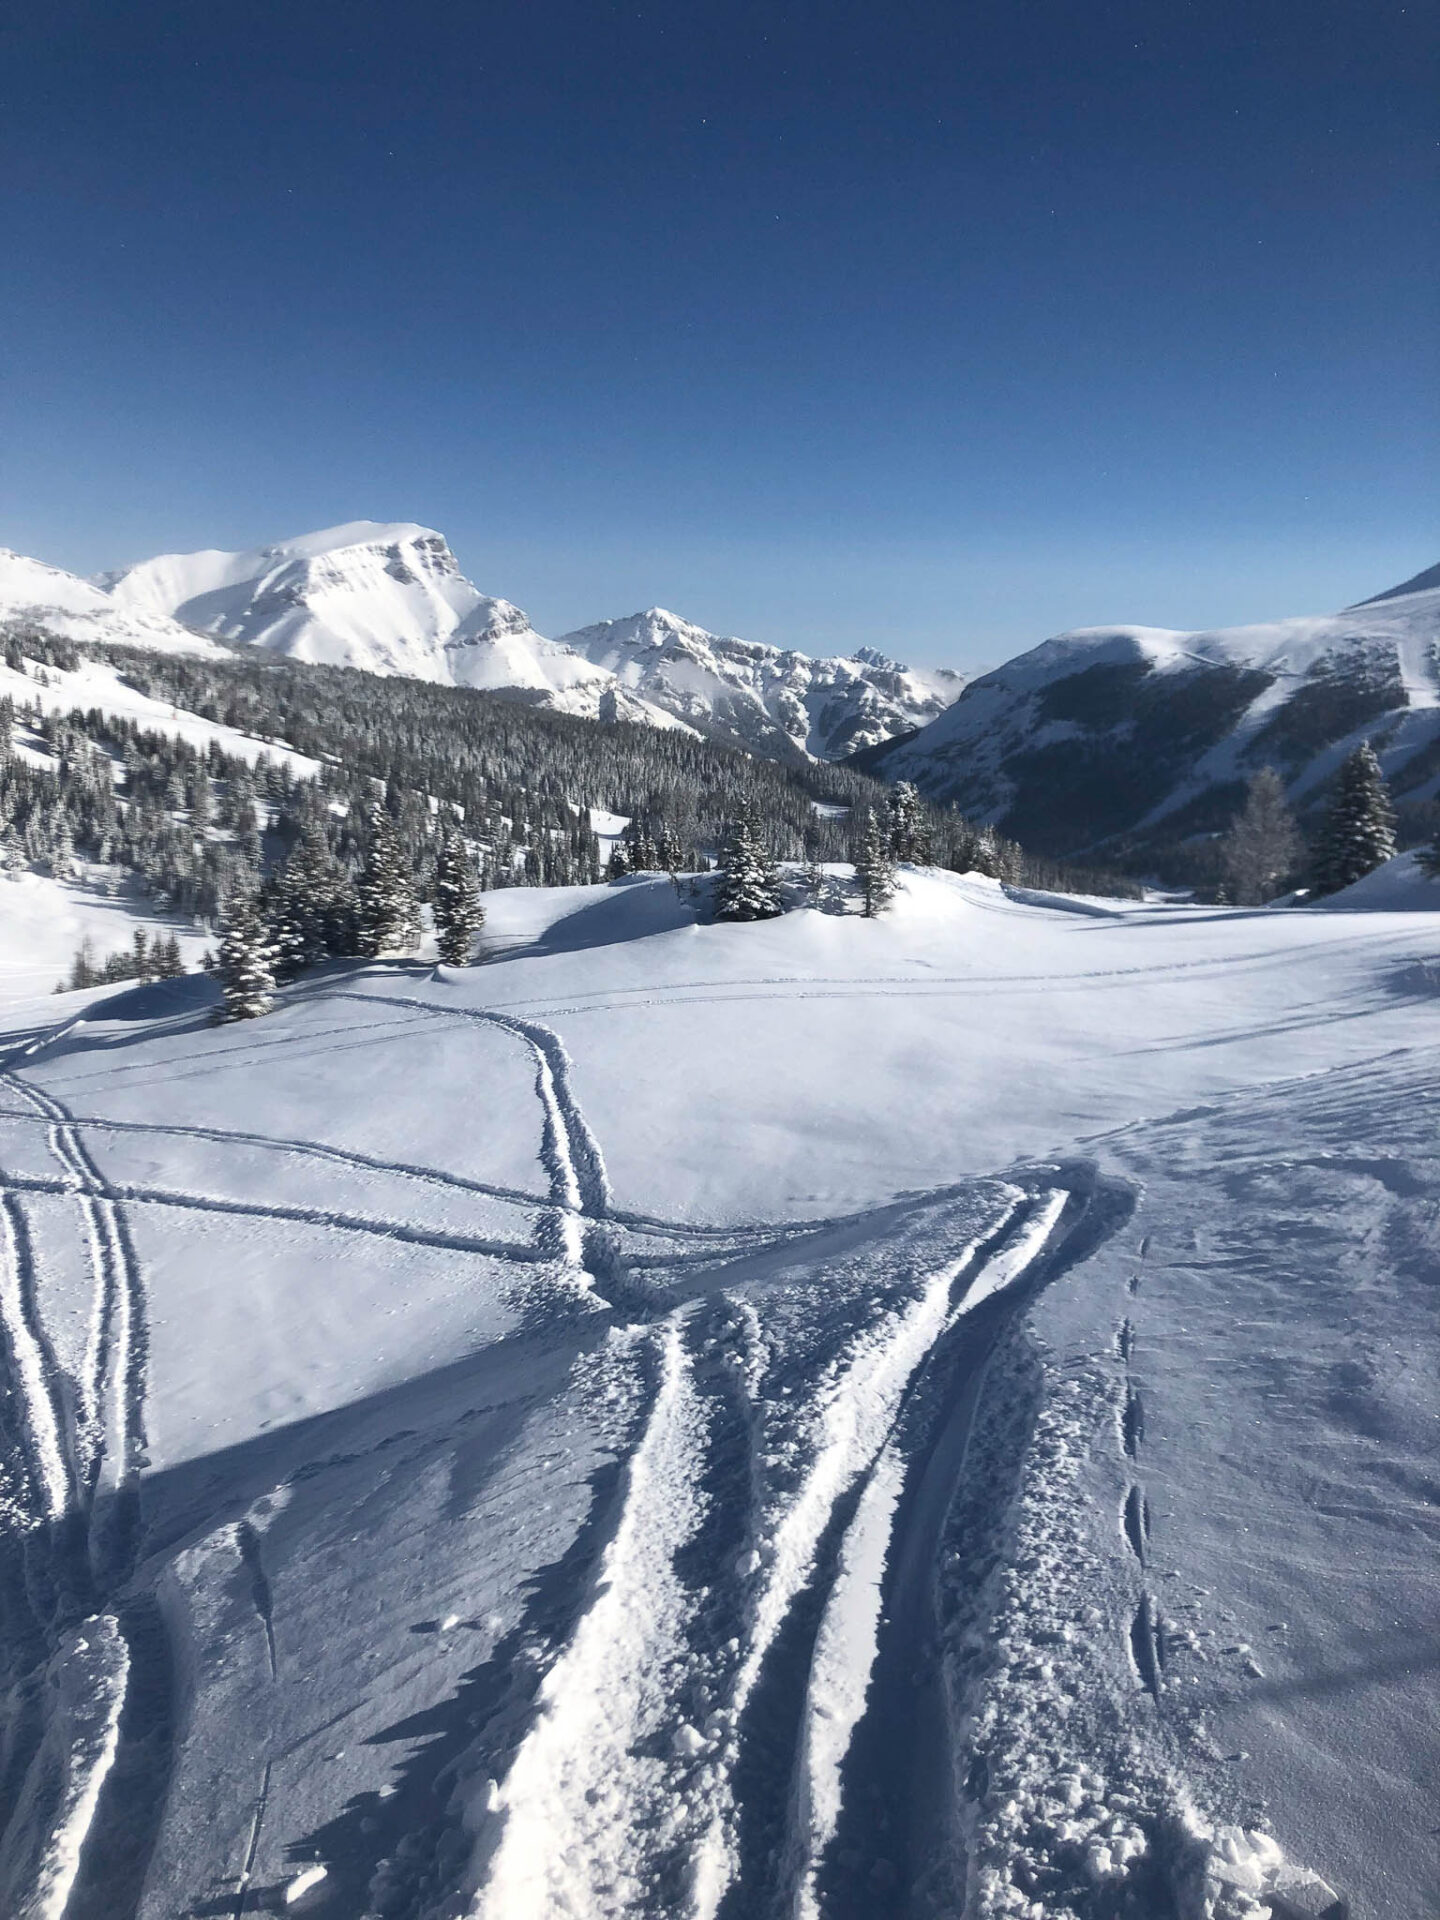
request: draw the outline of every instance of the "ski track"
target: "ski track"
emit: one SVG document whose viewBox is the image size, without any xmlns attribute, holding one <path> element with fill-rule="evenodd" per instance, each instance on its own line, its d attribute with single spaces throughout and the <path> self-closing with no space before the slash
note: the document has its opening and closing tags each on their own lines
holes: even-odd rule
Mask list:
<svg viewBox="0 0 1440 1920">
<path fill-rule="evenodd" d="M 64 1530 L 77 1521 L 88 1548 L 89 1569 L 71 1571 L 72 1590 L 116 1591 L 128 1577 L 135 1548 L 125 1516 L 96 1509 L 101 1480 L 115 1493 L 134 1485 L 143 1462 L 144 1308 L 140 1270 L 116 1196 L 89 1154 L 75 1122 L 62 1103 L 8 1071 L 2 1079 L 45 1123 L 48 1149 L 62 1172 L 56 1189 L 75 1197 L 90 1258 L 92 1285 L 84 1352 L 69 1411 L 59 1368 L 45 1336 L 30 1244 L 16 1189 L 45 1183 L 5 1182 L 0 1199 L 0 1318 L 23 1408 L 22 1429 L 35 1463 L 31 1525 L 48 1524 L 59 1554 Z M 53 1648 L 47 1694 L 51 1733 L 64 1748 L 64 1782 L 33 1886 L 21 1910 L 22 1920 L 63 1920 L 119 1744 L 132 1655 L 126 1632 L 113 1612 L 97 1617 L 59 1641 L 65 1608 L 59 1607 L 46 1636 Z"/>
<path fill-rule="evenodd" d="M 808 1468 L 777 1516 L 754 1516 L 766 1559 L 734 1630 L 714 1623 L 714 1591 L 681 1584 L 674 1562 L 704 1521 L 710 1435 L 721 1415 L 694 1373 L 700 1310 L 688 1304 L 650 1328 L 619 1328 L 611 1338 L 652 1341 L 660 1358 L 660 1382 L 643 1436 L 630 1461 L 620 1520 L 604 1556 L 591 1605 L 542 1685 L 540 1711 L 501 1784 L 482 1794 L 472 1920 L 611 1920 L 677 1908 L 676 1857 L 685 1862 L 685 1909 L 699 1920 L 713 1920 L 741 1872 L 734 1774 L 744 1716 L 772 1649 L 815 1573 L 820 1544 L 842 1500 L 863 1482 L 858 1508 L 847 1529 L 812 1662 L 800 1739 L 796 1898 L 804 1915 L 803 1890 L 839 1817 L 841 1764 L 864 1705 L 878 1624 L 881 1579 L 908 1465 L 893 1435 L 908 1389 L 939 1338 L 954 1324 L 952 1293 L 983 1251 L 1003 1236 L 1026 1197 L 1013 1187 L 982 1232 L 920 1282 L 918 1294 L 850 1330 L 821 1387 Z M 1048 1239 L 1070 1195 L 1063 1191 L 1039 1197 L 1019 1234 L 981 1267 L 967 1297 L 971 1306 L 1023 1277 Z M 761 1402 L 764 1361 L 734 1352 L 728 1355 L 754 1414 Z M 738 1630 L 735 1665 L 718 1698 L 713 1691 L 715 1636 Z M 682 1719 L 694 1680 L 705 1674 L 711 1709 L 701 1729 Z M 730 1302 L 753 1321 L 750 1302 Z"/>
<path fill-rule="evenodd" d="M 671 1680 L 682 1659 L 697 1597 L 688 1595 L 674 1571 L 674 1558 L 698 1527 L 705 1506 L 698 1486 L 707 1423 L 685 1339 L 687 1310 L 680 1311 L 654 1337 L 660 1349 L 660 1382 L 644 1434 L 632 1458 L 620 1524 L 603 1558 L 593 1603 L 542 1684 L 540 1713 L 494 1800 L 492 1817 L 501 1824 L 483 1891 L 471 1911 L 476 1920 L 547 1920 L 548 1915 L 594 1920 L 643 1910 L 648 1896 L 644 1850 L 636 1855 L 635 1838 L 663 1844 L 665 1823 L 676 1818 L 666 1755 L 646 1750 L 671 1716 Z"/>
<path fill-rule="evenodd" d="M 35 1523 L 60 1521 L 70 1505 L 71 1490 L 62 1447 L 62 1415 L 52 1368 L 48 1364 L 37 1327 L 27 1230 L 14 1194 L 6 1193 L 0 1206 L 0 1327 L 11 1362 L 14 1386 L 21 1400 L 21 1428 L 31 1458 L 32 1478 L 42 1510 L 33 1517 Z"/>
<path fill-rule="evenodd" d="M 117 1201 L 124 1193 L 104 1178 L 85 1145 L 76 1120 L 57 1098 L 9 1073 L 4 1079 L 46 1121 L 48 1146 L 62 1170 L 63 1186 L 76 1194 L 92 1256 L 92 1303 L 82 1377 L 77 1385 L 82 1415 L 74 1443 L 82 1481 L 91 1484 L 109 1460 L 117 1485 L 134 1479 L 143 1445 L 143 1354 L 136 1335 L 143 1318 L 142 1280 Z"/>
<path fill-rule="evenodd" d="M 867 1329 L 821 1391 L 819 1444 L 812 1466 L 793 1501 L 773 1529 L 766 1580 L 760 1593 L 729 1705 L 737 1721 L 751 1698 L 767 1655 L 795 1601 L 811 1577 L 817 1549 L 839 1499 L 874 1462 L 888 1438 L 908 1384 L 949 1321 L 952 1288 L 997 1230 L 993 1220 L 963 1250 L 929 1277 L 919 1298 L 877 1328 Z M 698 1920 L 713 1920 L 740 1867 L 736 1828 L 739 1812 L 730 1790 L 727 1770 L 714 1786 L 715 1811 L 696 1853 L 693 1909 Z"/>
<path fill-rule="evenodd" d="M 904 1490 L 906 1464 L 893 1437 L 879 1453 L 841 1547 L 838 1569 L 817 1634 L 807 1698 L 793 1826 L 793 1849 L 801 1857 L 794 1871 L 794 1920 L 820 1920 L 816 1879 L 824 1851 L 838 1828 L 842 1802 L 842 1767 L 864 1707 L 878 1646 L 884 1580 L 897 1510 Z M 1013 1240 L 997 1247 L 946 1319 L 943 1332 L 948 1333 L 980 1304 L 1022 1280 L 1048 1242 L 1071 1196 L 1065 1188 L 1045 1195 Z M 962 1276 L 985 1245 L 999 1241 L 1024 1203 L 1017 1195 L 983 1237 L 972 1243 L 956 1264 L 952 1284 Z"/>
<path fill-rule="evenodd" d="M 683 1856 L 692 1920 L 716 1920 L 743 1873 L 734 1771 L 745 1714 L 773 1648 L 815 1576 L 822 1540 L 842 1510 L 850 1514 L 819 1617 L 797 1742 L 786 1879 L 795 1920 L 817 1920 L 817 1866 L 841 1819 L 843 1763 L 864 1710 L 879 1635 L 883 1580 L 909 1466 L 895 1428 L 907 1395 L 938 1340 L 980 1303 L 1021 1280 L 1047 1243 L 1070 1197 L 1065 1189 L 1034 1196 L 1019 1232 L 1004 1238 L 1029 1197 L 1013 1186 L 981 1234 L 919 1282 L 918 1291 L 848 1331 L 814 1398 L 810 1464 L 778 1513 L 754 1516 L 763 1556 L 742 1607 L 734 1666 L 703 1732 L 681 1721 L 684 1682 L 706 1668 L 709 1590 L 683 1582 L 676 1558 L 699 1533 L 709 1507 L 703 1484 L 719 1405 L 696 1377 L 699 1303 L 678 1306 L 661 1322 L 615 1326 L 610 1340 L 654 1352 L 659 1379 L 644 1430 L 627 1464 L 624 1501 L 587 1610 L 541 1685 L 537 1714 L 500 1785 L 488 1782 L 474 1808 L 473 1920 L 604 1920 L 675 1910 L 663 1876 Z M 383 1003 L 447 1020 L 468 1019 L 513 1035 L 532 1055 L 549 1201 L 312 1142 L 101 1120 L 81 1122 L 59 1101 L 7 1071 L 2 1076 L 43 1122 L 60 1179 L 4 1179 L 5 1261 L 0 1303 L 46 1520 L 90 1505 L 107 1456 L 121 1485 L 137 1475 L 143 1458 L 144 1298 L 120 1202 L 304 1223 L 520 1261 L 558 1261 L 604 1298 L 587 1267 L 587 1222 L 719 1242 L 722 1254 L 769 1234 L 775 1247 L 835 1222 L 696 1231 L 615 1211 L 605 1162 L 574 1091 L 570 1058 L 552 1028 L 509 1011 L 448 1007 L 415 997 L 341 992 L 333 997 Z M 243 1143 L 486 1194 L 543 1209 L 534 1240 L 522 1246 L 327 1209 L 254 1202 L 106 1181 L 85 1146 L 80 1125 Z M 51 1381 L 16 1219 L 22 1190 L 73 1193 L 83 1219 L 94 1281 L 73 1433 L 75 1481 L 66 1472 L 64 1404 Z M 73 1747 L 74 1772 L 25 1920 L 61 1920 L 118 1741 L 129 1653 L 119 1621 L 109 1614 L 93 1631 L 97 1648 L 96 1731 Z M 245 1912 L 268 1800 L 268 1761 L 233 1910 Z M 757 1349 L 740 1369 L 751 1410 L 759 1409 L 765 1364 Z M 53 1042 L 78 1020 L 9 1056 L 7 1068 Z M 97 1579 L 114 1581 L 128 1569 L 106 1565 L 91 1532 Z M 798 997 L 827 997 L 851 982 L 818 983 Z M 756 1323 L 752 1304 L 736 1297 L 729 1306 Z"/>
<path fill-rule="evenodd" d="M 100 1796 L 118 1750 L 120 1717 L 125 1701 L 129 1667 L 128 1645 L 114 1616 L 108 1614 L 86 1622 L 51 1667 L 65 1740 L 63 1791 L 31 1895 L 22 1907 L 17 1920 L 62 1920 L 80 1867 L 83 1846 L 94 1819 Z"/>
<path fill-rule="evenodd" d="M 863 1712 L 878 1644 L 884 1576 L 896 1512 L 904 1487 L 904 1463 L 893 1442 L 888 1442 L 877 1460 L 841 1549 L 838 1572 L 817 1635 L 807 1699 L 793 1827 L 801 1858 L 795 1869 L 795 1920 L 821 1920 L 815 1879 L 823 1853 L 838 1827 L 842 1803 L 842 1766 Z"/>
<path fill-rule="evenodd" d="M 528 1046 L 537 1060 L 537 1092 L 554 1135 L 555 1163 L 550 1167 L 553 1201 L 599 1220 L 609 1216 L 612 1197 L 605 1163 L 598 1144 L 585 1119 L 573 1089 L 571 1060 L 556 1032 L 539 1022 L 506 1012 L 483 1009 L 444 1006 L 412 996 L 362 994 L 340 990 L 334 997 L 397 1006 L 445 1019 L 466 1019 L 513 1034 Z"/>
</svg>

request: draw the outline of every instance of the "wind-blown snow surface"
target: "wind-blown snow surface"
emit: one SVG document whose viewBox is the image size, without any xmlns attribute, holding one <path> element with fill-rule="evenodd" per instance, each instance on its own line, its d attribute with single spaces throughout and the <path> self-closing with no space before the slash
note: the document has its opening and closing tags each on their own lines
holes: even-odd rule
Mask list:
<svg viewBox="0 0 1440 1920">
<path fill-rule="evenodd" d="M 1430 1832 L 1440 1721 L 1434 1617 L 1439 1179 L 1430 1108 L 1440 1037 L 1432 912 L 1061 910 L 979 880 L 913 873 L 882 920 L 801 911 L 757 926 L 704 926 L 665 881 L 488 896 L 493 965 L 341 967 L 299 983 L 264 1022 L 217 1028 L 202 980 L 86 997 L 80 1024 L 50 1037 L 55 1001 L 12 1014 L 0 1107 L 5 1222 L 3 1461 L 7 1706 L 0 1909 L 90 1920 L 289 1910 L 335 1916 L 534 1916 L 1251 1915 L 1325 1910 L 1322 1876 L 1368 1920 L 1428 1912 L 1440 1897 Z"/>
</svg>

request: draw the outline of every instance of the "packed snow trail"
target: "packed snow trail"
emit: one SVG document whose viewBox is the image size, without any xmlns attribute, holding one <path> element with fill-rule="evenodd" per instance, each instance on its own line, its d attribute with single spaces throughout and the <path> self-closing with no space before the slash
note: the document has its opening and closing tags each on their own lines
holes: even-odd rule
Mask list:
<svg viewBox="0 0 1440 1920">
<path fill-rule="evenodd" d="M 64 1104 L 10 1071 L 2 1079 L 45 1124 L 48 1149 L 62 1172 L 58 1190 L 74 1194 L 91 1274 L 91 1300 L 79 1373 L 67 1392 L 44 1328 L 29 1232 L 14 1181 L 0 1199 L 0 1331 L 22 1415 L 22 1431 L 34 1464 L 29 1507 L 11 1518 L 23 1528 L 47 1528 L 45 1589 L 53 1591 L 48 1620 L 37 1610 L 32 1627 L 49 1650 L 43 1723 L 33 1738 L 0 1859 L 0 1892 L 6 1879 L 22 1920 L 64 1920 L 120 1743 L 133 1652 L 119 1613 L 104 1613 L 74 1628 L 74 1612 L 117 1591 L 131 1574 L 138 1545 L 137 1477 L 143 1460 L 144 1308 L 139 1265 L 118 1205 Z M 38 1858 L 26 1865 L 25 1844 L 40 1847 Z"/>
<path fill-rule="evenodd" d="M 54 1718 L 47 1737 L 49 1769 L 31 1767 L 31 1782 L 53 1769 L 60 1779 L 56 1808 L 49 1816 L 51 1830 L 30 1889 L 15 1910 L 17 1920 L 64 1920 L 80 1868 L 82 1851 L 119 1746 L 119 1725 L 130 1665 L 128 1646 L 115 1618 L 109 1614 L 83 1623 L 53 1660 L 46 1679 L 55 1697 Z"/>
<path fill-rule="evenodd" d="M 98 1476 L 109 1461 L 112 1484 L 123 1487 L 134 1481 L 142 1454 L 145 1354 L 143 1280 L 116 1197 L 117 1191 L 99 1171 L 68 1108 L 54 1096 L 10 1073 L 3 1078 L 46 1121 L 48 1144 L 66 1184 L 76 1195 L 90 1252 L 93 1279 L 92 1304 L 84 1367 L 78 1385 L 81 1417 L 75 1443 L 87 1489 L 86 1507 L 91 1506 Z"/>
<path fill-rule="evenodd" d="M 542 1686 L 539 1718 L 496 1796 L 491 1817 L 501 1828 L 482 1895 L 473 1909 L 477 1920 L 539 1920 L 562 1915 L 579 1920 L 644 1910 L 651 1901 L 639 1836 L 663 1845 L 666 1820 L 673 1818 L 667 1753 L 653 1750 L 673 1712 L 673 1697 L 698 1601 L 677 1578 L 673 1561 L 699 1525 L 704 1501 L 698 1487 L 706 1423 L 685 1338 L 687 1316 L 677 1313 L 658 1334 L 660 1381 L 644 1436 L 631 1460 L 621 1522 L 602 1560 L 594 1603 Z"/>
<path fill-rule="evenodd" d="M 44 1352 L 34 1295 L 27 1230 L 15 1196 L 6 1193 L 0 1206 L 0 1332 L 9 1358 L 13 1385 L 21 1411 L 21 1429 L 31 1457 L 33 1482 L 38 1498 L 37 1521 L 58 1522 L 70 1506 L 71 1489 L 62 1449 L 62 1415 L 53 1363 Z"/>
<path fill-rule="evenodd" d="M 831 1271 L 828 1304 L 796 1315 L 800 1297 L 784 1287 L 767 1313 L 777 1279 L 724 1289 L 646 1329 L 618 1329 L 611 1339 L 654 1344 L 661 1376 L 644 1435 L 630 1461 L 622 1513 L 596 1579 L 595 1599 L 542 1685 L 539 1713 L 503 1778 L 468 1817 L 476 1824 L 474 1920 L 605 1920 L 673 1913 L 713 1916 L 741 1884 L 753 1904 L 742 1825 L 749 1812 L 737 1776 L 757 1735 L 753 1709 L 777 1678 L 811 1702 L 788 1735 L 784 1768 L 806 1767 L 818 1825 L 805 1857 L 812 1858 L 832 1832 L 840 1801 L 839 1766 L 866 1693 L 853 1633 L 832 1618 L 852 1612 L 855 1567 L 884 1568 L 890 1519 L 912 1463 L 896 1427 L 908 1394 L 940 1338 L 952 1332 L 968 1286 L 979 1302 L 1024 1278 L 1070 1196 L 983 1183 L 964 1202 L 919 1203 L 897 1222 L 883 1209 L 877 1234 Z M 750 1509 L 711 1514 L 706 1487 L 741 1475 L 751 1483 Z M 822 1629 L 808 1686 L 807 1620 L 816 1592 L 832 1594 L 829 1638 Z M 822 1278 L 800 1247 L 776 1256 L 777 1274 Z M 825 1353 L 818 1389 L 791 1401 L 792 1388 Z M 828 1754 L 816 1730 L 823 1718 L 833 1738 Z"/>
</svg>

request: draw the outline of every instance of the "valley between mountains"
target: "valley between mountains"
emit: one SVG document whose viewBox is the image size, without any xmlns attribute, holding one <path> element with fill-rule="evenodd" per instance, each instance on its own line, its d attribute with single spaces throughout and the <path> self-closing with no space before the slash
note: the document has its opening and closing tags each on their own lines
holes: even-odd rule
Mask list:
<svg viewBox="0 0 1440 1920">
<path fill-rule="evenodd" d="M 801 909 L 762 924 L 719 925 L 664 877 L 490 893 L 479 966 L 335 962 L 288 987 L 267 1020 L 219 1027 L 202 977 L 10 1004 L 0 1080 L 4 1749 L 0 1756 L 0 1908 L 29 1920 L 297 1914 L 391 1916 L 1099 1916 L 1424 1915 L 1440 1900 L 1431 1807 L 1440 1721 L 1435 1595 L 1437 922 L 1399 894 L 1293 913 L 1083 900 L 913 868 L 882 919 Z"/>
</svg>

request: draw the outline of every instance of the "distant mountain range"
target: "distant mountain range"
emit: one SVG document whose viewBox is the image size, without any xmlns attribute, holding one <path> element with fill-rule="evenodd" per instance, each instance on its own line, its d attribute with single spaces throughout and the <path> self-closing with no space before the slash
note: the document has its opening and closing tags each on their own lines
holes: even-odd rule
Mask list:
<svg viewBox="0 0 1440 1920">
<path fill-rule="evenodd" d="M 844 759 L 889 781 L 904 779 L 1042 853 L 1103 862 L 1160 855 L 1223 830 L 1240 804 L 1246 777 L 1265 764 L 1279 769 L 1300 812 L 1318 805 L 1341 758 L 1362 737 L 1372 738 L 1402 809 L 1433 802 L 1440 791 L 1440 566 L 1340 613 L 1208 632 L 1121 626 L 1068 631 L 970 682 L 952 671 L 910 669 L 869 648 L 829 659 L 713 634 L 659 607 L 546 639 L 513 603 L 483 594 L 464 575 L 443 536 L 419 525 L 356 522 L 250 551 L 163 555 L 91 582 L 0 550 L 0 628 L 27 620 L 77 640 L 196 652 L 251 645 L 306 660 L 474 688 L 584 717 L 678 728 L 781 761 Z"/>
<path fill-rule="evenodd" d="M 778 759 L 837 758 L 923 725 L 943 711 L 964 686 L 963 676 L 945 670 L 917 673 L 867 648 L 852 657 L 822 659 L 711 633 L 659 608 L 550 640 L 534 631 L 524 613 L 509 602 L 483 594 L 465 577 L 443 536 L 419 525 L 355 522 L 255 550 L 164 555 L 77 586 L 96 596 L 101 588 L 124 621 L 169 621 L 236 646 L 254 645 L 301 659 L 476 688 L 586 717 L 679 727 Z"/>
<path fill-rule="evenodd" d="M 1060 857 L 1108 858 L 1167 847 L 1223 829 L 1241 803 L 1246 778 L 1267 764 L 1281 772 L 1300 813 L 1317 804 L 1341 759 L 1362 737 L 1372 739 L 1402 809 L 1433 801 L 1440 786 L 1440 568 L 1433 568 L 1342 613 L 1213 631 L 1186 632 L 1139 626 L 1082 629 L 1062 634 L 970 682 L 946 712 L 914 735 L 859 754 L 856 763 L 888 780 L 912 780 L 930 797 L 997 826 L 1029 847 Z"/>
</svg>

